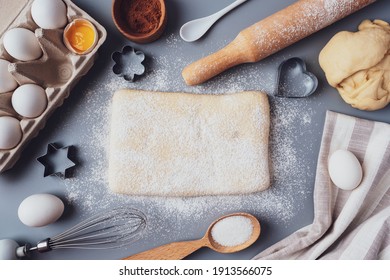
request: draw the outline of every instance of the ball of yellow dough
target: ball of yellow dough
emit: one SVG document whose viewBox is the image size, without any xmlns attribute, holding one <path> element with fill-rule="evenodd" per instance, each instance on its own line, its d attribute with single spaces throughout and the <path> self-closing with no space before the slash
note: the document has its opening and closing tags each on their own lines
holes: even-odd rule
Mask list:
<svg viewBox="0 0 390 280">
<path fill-rule="evenodd" d="M 337 89 L 344 101 L 358 109 L 370 111 L 382 109 L 390 103 L 390 26 L 387 22 L 380 20 L 364 20 L 359 26 L 357 32 L 353 32 L 343 31 L 336 34 L 326 45 L 319 54 L 319 62 L 321 67 L 324 71 L 328 82 L 331 86 Z"/>
</svg>

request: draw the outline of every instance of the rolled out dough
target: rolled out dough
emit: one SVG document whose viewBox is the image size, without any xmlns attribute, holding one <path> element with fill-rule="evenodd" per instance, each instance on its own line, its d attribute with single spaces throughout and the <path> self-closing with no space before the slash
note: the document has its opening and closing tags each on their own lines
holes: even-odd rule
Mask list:
<svg viewBox="0 0 390 280">
<path fill-rule="evenodd" d="M 144 196 L 191 196 L 241 194 L 263 191 L 269 187 L 268 143 L 270 122 L 268 98 L 266 94 L 259 92 L 246 92 L 223 95 L 206 95 L 183 93 L 170 93 L 127 90 L 121 90 L 114 93 L 111 121 L 109 161 L 109 188 L 116 193 Z"/>
</svg>

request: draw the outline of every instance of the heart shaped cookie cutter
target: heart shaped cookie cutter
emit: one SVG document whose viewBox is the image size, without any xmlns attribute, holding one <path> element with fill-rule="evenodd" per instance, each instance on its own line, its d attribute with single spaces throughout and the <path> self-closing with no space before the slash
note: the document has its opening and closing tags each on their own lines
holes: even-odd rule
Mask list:
<svg viewBox="0 0 390 280">
<path fill-rule="evenodd" d="M 316 76 L 312 73 L 307 71 L 305 62 L 301 58 L 293 57 L 282 62 L 278 69 L 278 74 L 276 90 L 275 96 L 279 97 L 292 98 L 300 98 L 307 97 L 314 93 L 317 88 L 318 84 L 318 80 Z"/>
</svg>

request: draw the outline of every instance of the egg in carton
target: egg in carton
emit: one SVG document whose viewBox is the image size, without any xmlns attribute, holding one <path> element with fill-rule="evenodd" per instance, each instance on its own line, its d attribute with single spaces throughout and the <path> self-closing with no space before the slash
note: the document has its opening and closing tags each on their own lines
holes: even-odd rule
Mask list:
<svg viewBox="0 0 390 280">
<path fill-rule="evenodd" d="M 87 73 L 92 66 L 97 55 L 97 51 L 106 39 L 106 30 L 98 22 L 69 0 L 62 0 L 66 7 L 66 27 L 61 28 L 47 29 L 39 27 L 33 19 L 31 8 L 34 1 L 22 0 L 7 1 L 0 0 L 0 5 L 3 11 L 2 19 L 10 21 L 0 26 L 0 59 L 4 60 L 9 62 L 8 71 L 17 83 L 16 89 L 0 93 L 0 147 L 2 140 L 4 145 L 0 149 L 0 173 L 11 168 L 16 163 L 25 147 L 31 139 L 35 137 L 44 126 L 52 113 L 60 106 L 69 95 L 71 90 L 83 75 Z M 19 60 L 10 54 L 4 46 L 4 36 L 7 31 L 16 28 L 23 28 L 33 32 L 43 53 L 38 59 L 26 61 Z M 27 116 L 16 109 L 13 99 L 22 86 L 25 87 L 30 84 L 37 85 L 44 89 L 46 105 L 38 116 Z M 77 52 L 64 42 L 64 32 L 76 22 L 85 20 L 92 26 L 96 40 L 87 53 Z M 19 102 L 38 102 L 32 99 L 24 97 L 19 98 Z M 16 145 L 7 146 L 7 141 L 17 141 Z M 16 135 L 3 135 L 8 132 Z"/>
</svg>

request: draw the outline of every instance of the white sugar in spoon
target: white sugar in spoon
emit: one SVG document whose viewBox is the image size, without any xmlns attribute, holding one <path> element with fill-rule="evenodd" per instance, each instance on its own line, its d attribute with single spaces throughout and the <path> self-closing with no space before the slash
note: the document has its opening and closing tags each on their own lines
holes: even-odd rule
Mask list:
<svg viewBox="0 0 390 280">
<path fill-rule="evenodd" d="M 180 35 L 183 40 L 187 42 L 192 42 L 197 40 L 203 36 L 214 23 L 224 15 L 230 11 L 248 0 L 237 0 L 231 4 L 223 9 L 209 16 L 193 20 L 186 23 L 181 27 L 180 31 Z"/>
<path fill-rule="evenodd" d="M 232 253 L 237 252 L 246 248 L 253 244 L 258 238 L 260 236 L 261 230 L 260 222 L 254 216 L 247 213 L 234 213 L 222 217 L 213 222 L 209 227 L 205 235 L 201 239 L 195 240 L 176 242 L 171 243 L 143 252 L 124 258 L 124 260 L 177 260 L 182 259 L 190 254 L 203 247 L 207 247 L 215 251 L 222 253 Z M 240 217 L 248 219 L 253 227 L 250 232 L 250 236 L 247 236 L 246 240 L 241 240 L 241 242 L 227 246 L 227 244 L 223 245 L 219 244 L 212 232 L 220 222 L 224 220 L 233 217 Z M 218 239 L 221 239 L 220 232 L 229 228 L 225 226 L 219 227 L 218 231 L 219 235 Z M 233 235 L 229 232 L 224 232 L 225 237 L 222 240 L 229 236 L 229 240 Z M 241 226 L 240 222 L 237 226 Z"/>
</svg>

